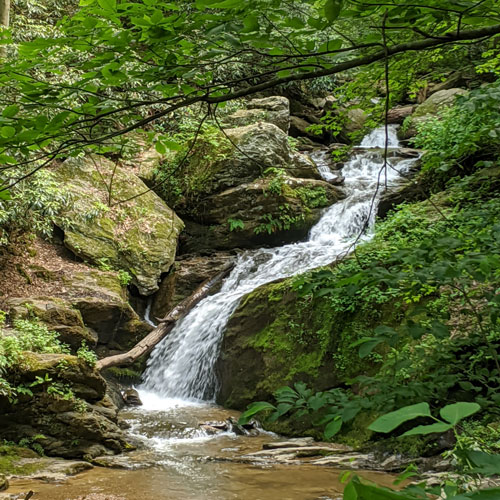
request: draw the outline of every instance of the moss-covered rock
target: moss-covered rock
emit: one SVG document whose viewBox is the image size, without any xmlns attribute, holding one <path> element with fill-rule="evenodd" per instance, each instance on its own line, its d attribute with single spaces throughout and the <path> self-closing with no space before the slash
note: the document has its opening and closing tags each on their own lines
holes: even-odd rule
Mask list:
<svg viewBox="0 0 500 500">
<path fill-rule="evenodd" d="M 55 169 L 56 178 L 65 185 L 72 197 L 73 203 L 61 219 L 65 245 L 77 255 L 94 263 L 107 265 L 128 271 L 142 294 L 147 295 L 156 291 L 158 287 L 157 283 L 161 274 L 169 269 L 174 260 L 178 236 L 183 226 L 182 222 L 170 208 L 138 178 L 122 168 L 100 157 L 88 157 L 67 160 Z"/>
<path fill-rule="evenodd" d="M 140 319 L 128 302 L 127 294 L 116 272 L 89 268 L 85 271 L 64 274 L 58 281 L 54 296 L 20 297 L 9 299 L 6 304 L 11 320 L 37 318 L 50 329 L 57 332 L 61 341 L 69 345 L 73 350 L 77 350 L 84 340 L 89 346 L 94 347 L 98 344 L 114 350 L 128 350 L 150 332 L 152 327 Z"/>
<path fill-rule="evenodd" d="M 0 438 L 8 441 L 33 443 L 46 454 L 72 458 L 91 457 L 106 453 L 117 453 L 129 448 L 125 435 L 118 424 L 117 409 L 109 403 L 106 393 L 106 383 L 99 373 L 82 359 L 66 354 L 45 354 L 25 352 L 21 361 L 8 375 L 9 382 L 16 386 L 29 388 L 30 392 L 20 390 L 16 402 L 0 395 Z"/>
<path fill-rule="evenodd" d="M 326 182 L 312 179 L 297 179 L 284 176 L 279 170 L 277 175 L 259 179 L 251 183 L 240 185 L 209 197 L 200 202 L 193 217 L 197 225 L 186 223 L 186 233 L 181 241 L 183 251 L 194 252 L 207 249 L 216 249 L 247 248 L 269 245 L 273 246 L 288 242 L 300 240 L 306 236 L 309 230 L 321 217 L 322 209 L 331 205 L 345 196 L 342 191 Z"/>
<path fill-rule="evenodd" d="M 281 129 L 283 132 L 288 133 L 290 121 L 290 108 L 288 98 L 280 96 L 273 96 L 265 98 L 250 100 L 246 105 L 247 109 L 241 109 L 225 118 L 225 122 L 234 127 L 239 127 L 261 122 L 271 123 Z"/>
<path fill-rule="evenodd" d="M 94 347 L 97 345 L 98 337 L 95 331 L 89 328 L 85 325 L 80 311 L 76 309 L 62 299 L 54 297 L 32 297 L 28 298 L 11 298 L 6 304 L 11 320 L 37 318 L 46 325 L 49 329 L 57 332 L 61 341 L 69 346 L 74 350 L 78 349 L 84 341 L 89 346 Z"/>
<path fill-rule="evenodd" d="M 270 400 L 273 392 L 280 387 L 302 381 L 307 383 L 317 391 L 337 386 L 354 375 L 372 372 L 373 365 L 366 361 L 360 366 L 357 351 L 349 346 L 369 328 L 380 311 L 354 313 L 336 312 L 326 298 L 312 299 L 299 297 L 292 287 L 293 278 L 281 282 L 264 285 L 244 297 L 228 323 L 222 344 L 218 368 L 221 384 L 219 403 L 229 407 L 243 410 L 251 401 Z"/>
<path fill-rule="evenodd" d="M 458 96 L 468 95 L 466 90 L 459 88 L 448 89 L 440 90 L 434 93 L 416 108 L 412 116 L 415 117 L 420 117 L 428 115 L 436 115 L 441 110 L 447 107 L 452 106 Z"/>
</svg>

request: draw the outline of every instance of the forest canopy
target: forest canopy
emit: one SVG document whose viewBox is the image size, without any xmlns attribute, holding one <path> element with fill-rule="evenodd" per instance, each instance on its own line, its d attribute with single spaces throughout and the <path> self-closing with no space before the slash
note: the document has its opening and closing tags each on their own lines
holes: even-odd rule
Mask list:
<svg viewBox="0 0 500 500">
<path fill-rule="evenodd" d="M 68 5 L 68 13 L 54 28 L 33 37 L 20 37 L 4 29 L 2 42 L 8 48 L 0 76 L 2 107 L 0 130 L 0 158 L 3 192 L 33 172 L 48 165 L 54 160 L 93 151 L 108 154 L 122 150 L 127 132 L 143 129 L 178 110 L 199 103 L 208 115 L 228 101 L 301 80 L 319 81 L 367 67 L 386 70 L 385 86 L 390 87 L 390 71 L 409 72 L 407 62 L 416 68 L 431 50 L 462 57 L 471 52 L 471 47 L 481 43 L 482 64 L 494 72 L 500 62 L 494 50 L 500 30 L 500 14 L 496 0 L 471 1 L 457 0 L 363 2 L 355 0 L 285 0 L 258 0 L 250 3 L 234 0 L 158 1 L 81 0 L 79 7 Z M 160 134 L 155 136 L 158 150 L 178 149 L 179 145 Z M 367 88 L 383 78 L 383 72 L 372 70 Z"/>
</svg>

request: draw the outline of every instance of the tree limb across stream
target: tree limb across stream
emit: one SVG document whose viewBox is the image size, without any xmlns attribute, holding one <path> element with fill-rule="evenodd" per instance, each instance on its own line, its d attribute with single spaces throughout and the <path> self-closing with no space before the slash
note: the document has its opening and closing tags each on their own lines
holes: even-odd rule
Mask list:
<svg viewBox="0 0 500 500">
<path fill-rule="evenodd" d="M 223 269 L 215 276 L 205 281 L 188 297 L 183 300 L 168 313 L 163 319 L 159 320 L 159 325 L 153 330 L 142 340 L 127 352 L 107 357 L 100 360 L 96 363 L 96 369 L 101 370 L 119 365 L 130 365 L 142 356 L 150 353 L 153 349 L 173 328 L 178 321 L 186 316 L 189 311 L 211 292 L 210 291 L 228 275 L 234 267 L 234 261 L 225 265 Z"/>
</svg>

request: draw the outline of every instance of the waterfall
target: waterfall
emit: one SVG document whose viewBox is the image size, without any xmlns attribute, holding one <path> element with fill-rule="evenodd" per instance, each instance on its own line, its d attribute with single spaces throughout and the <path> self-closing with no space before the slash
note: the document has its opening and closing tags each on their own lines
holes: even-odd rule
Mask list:
<svg viewBox="0 0 500 500">
<path fill-rule="evenodd" d="M 219 292 L 204 299 L 189 313 L 155 349 L 150 356 L 144 378 L 143 389 L 166 398 L 213 401 L 217 393 L 218 385 L 214 370 L 226 324 L 243 296 L 264 284 L 280 278 L 289 277 L 332 262 L 337 256 L 349 250 L 361 231 L 366 227 L 363 239 L 369 238 L 374 224 L 380 190 L 376 187 L 383 182 L 392 183 L 398 179 L 400 171 L 406 171 L 415 160 L 389 159 L 389 167 L 383 172 L 384 161 L 379 148 L 384 147 L 385 139 L 384 127 L 373 131 L 362 140 L 361 149 L 344 166 L 342 174 L 345 178 L 344 188 L 347 196 L 326 210 L 317 224 L 311 229 L 308 240 L 275 248 L 247 251 L 239 255 L 234 269 L 225 281 Z M 312 156 L 325 180 L 331 175 L 323 154 Z M 388 145 L 395 148 L 399 145 L 394 127 L 390 127 Z"/>
</svg>

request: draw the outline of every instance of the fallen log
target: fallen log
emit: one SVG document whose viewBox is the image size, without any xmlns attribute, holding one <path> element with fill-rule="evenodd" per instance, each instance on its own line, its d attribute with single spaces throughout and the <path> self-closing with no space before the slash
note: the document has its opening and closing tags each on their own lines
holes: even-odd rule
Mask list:
<svg viewBox="0 0 500 500">
<path fill-rule="evenodd" d="M 209 294 L 211 290 L 227 276 L 234 267 L 234 263 L 232 262 L 225 265 L 223 269 L 214 277 L 205 281 L 188 297 L 182 301 L 167 314 L 164 318 L 159 320 L 159 325 L 137 344 L 132 349 L 127 352 L 107 357 L 97 361 L 96 368 L 100 370 L 119 365 L 129 365 L 136 361 L 140 357 L 150 353 L 153 349 L 173 328 L 178 321 L 187 315 L 190 310 Z"/>
</svg>

